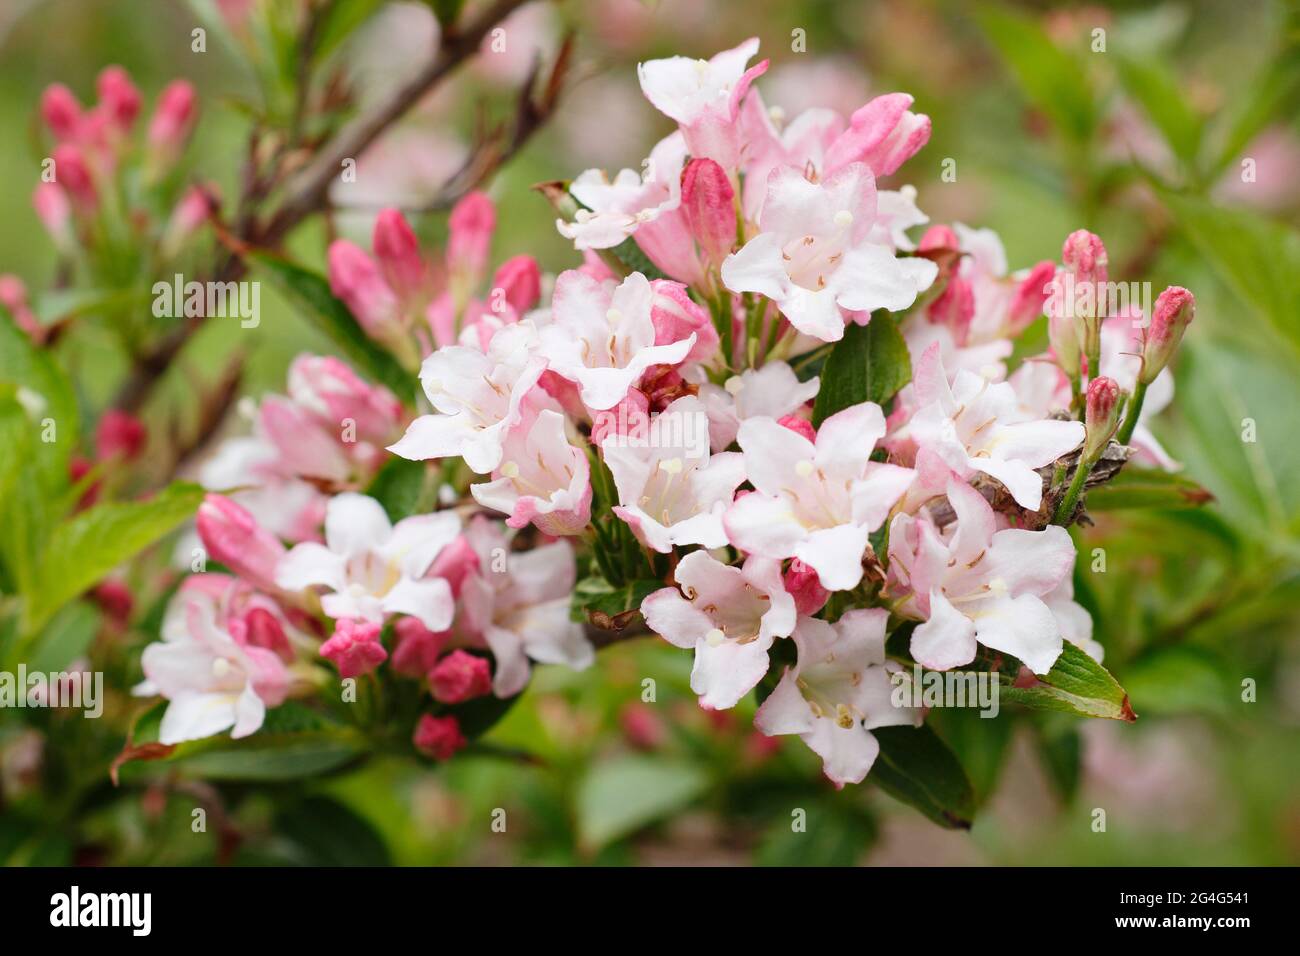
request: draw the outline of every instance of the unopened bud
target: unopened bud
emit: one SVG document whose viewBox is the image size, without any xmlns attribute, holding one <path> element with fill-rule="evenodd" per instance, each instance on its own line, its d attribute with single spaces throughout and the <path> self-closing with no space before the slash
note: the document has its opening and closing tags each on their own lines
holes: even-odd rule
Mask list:
<svg viewBox="0 0 1300 956">
<path fill-rule="evenodd" d="M 1111 378 L 1100 376 L 1089 381 L 1086 396 L 1085 422 L 1087 433 L 1083 458 L 1088 461 L 1095 461 L 1117 429 L 1122 405 L 1121 399 L 1123 394 L 1117 383 Z"/>
<path fill-rule="evenodd" d="M 717 269 L 730 252 L 736 240 L 736 216 L 733 189 L 724 170 L 713 159 L 692 159 L 683 171 L 681 180 L 682 206 L 690 232 L 711 267 Z"/>
<path fill-rule="evenodd" d="M 468 743 L 455 716 L 435 717 L 429 713 L 420 718 L 413 736 L 413 743 L 417 750 L 437 760 L 447 760 Z"/>
<path fill-rule="evenodd" d="M 1143 351 L 1143 363 L 1139 380 L 1144 385 L 1151 383 L 1170 361 L 1195 313 L 1195 297 L 1188 289 L 1174 286 L 1166 289 L 1158 296 L 1154 306 L 1152 321 L 1146 335 Z"/>
</svg>

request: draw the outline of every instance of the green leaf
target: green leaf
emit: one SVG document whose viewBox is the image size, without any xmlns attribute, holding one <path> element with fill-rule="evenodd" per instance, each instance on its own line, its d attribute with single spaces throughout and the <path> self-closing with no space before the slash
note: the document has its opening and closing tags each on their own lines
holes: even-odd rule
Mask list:
<svg viewBox="0 0 1300 956">
<path fill-rule="evenodd" d="M 880 751 L 868 779 L 894 798 L 913 807 L 937 824 L 949 829 L 969 829 L 974 815 L 975 799 L 971 783 L 956 756 L 931 728 L 893 726 L 873 729 L 872 733 L 880 744 Z"/>
<path fill-rule="evenodd" d="M 392 390 L 399 399 L 409 403 L 415 391 L 415 376 L 407 371 L 392 355 L 368 337 L 347 306 L 333 295 L 325 278 L 285 259 L 258 252 L 249 257 L 262 269 L 293 304 L 302 309 L 308 318 L 330 337 L 363 374 Z"/>
<path fill-rule="evenodd" d="M 795 830 L 788 809 L 769 828 L 755 852 L 755 862 L 761 866 L 842 867 L 856 865 L 875 841 L 877 830 L 871 817 L 854 805 L 831 799 L 824 799 L 807 806 L 806 829 Z"/>
<path fill-rule="evenodd" d="M 324 59 L 343 43 L 367 20 L 383 5 L 384 0 L 348 0 L 348 2 L 335 2 L 327 5 L 317 28 L 313 54 L 315 59 Z"/>
<path fill-rule="evenodd" d="M 892 317 L 886 312 L 876 312 L 867 326 L 848 324 L 844 336 L 834 347 L 824 363 L 819 391 L 814 406 L 814 425 L 819 427 L 826 418 L 848 407 L 869 401 L 883 406 L 911 380 L 911 365 L 906 343 Z"/>
<path fill-rule="evenodd" d="M 1030 102 L 1050 118 L 1063 135 L 1077 145 L 1091 138 L 1097 119 L 1092 90 L 1081 57 L 1058 47 L 1040 24 L 1027 15 L 988 5 L 977 15 L 981 25 L 1010 67 Z"/>
<path fill-rule="evenodd" d="M 1220 208 L 1202 199 L 1165 192 L 1163 196 L 1188 239 L 1236 296 L 1270 322 L 1294 345 L 1300 345 L 1300 232 L 1254 213 Z"/>
<path fill-rule="evenodd" d="M 612 617 L 630 610 L 637 610 L 646 596 L 664 587 L 663 581 L 647 579 L 635 580 L 617 588 L 598 575 L 583 578 L 575 587 L 572 602 L 572 608 L 578 620 L 585 620 L 587 611 L 599 611 Z"/>
<path fill-rule="evenodd" d="M 1039 754 L 1050 782 L 1063 801 L 1069 803 L 1077 792 L 1082 771 L 1082 740 L 1077 728 L 1071 724 L 1034 724 Z"/>
<path fill-rule="evenodd" d="M 1037 709 L 1073 713 L 1081 716 L 1133 721 L 1136 717 L 1129 703 L 1129 696 L 1109 672 L 1074 644 L 1065 641 L 1062 653 L 1047 674 L 1039 676 L 1032 687 L 1019 687 L 1004 682 L 1000 688 L 1001 700 Z"/>
<path fill-rule="evenodd" d="M 1009 716 L 983 717 L 979 708 L 969 707 L 933 708 L 926 717 L 926 725 L 932 728 L 953 751 L 971 782 L 977 806 L 981 805 L 991 796 L 1006 758 L 1015 723 Z"/>
<path fill-rule="evenodd" d="M 37 420 L 50 419 L 54 424 L 54 441 L 34 443 L 34 457 L 46 488 L 53 491 L 67 484 L 67 463 L 79 438 L 79 414 L 76 396 L 71 381 L 48 350 L 38 349 L 0 306 L 0 382 L 7 382 L 25 389 L 39 398 L 43 405 Z"/>
<path fill-rule="evenodd" d="M 30 651 L 29 669 L 38 672 L 54 672 L 62 670 L 71 662 L 85 653 L 93 640 L 99 626 L 100 614 L 94 605 L 85 601 L 77 601 L 67 605 L 53 618 L 34 642 Z"/>
<path fill-rule="evenodd" d="M 1105 484 L 1088 490 L 1086 500 L 1088 510 L 1096 512 L 1131 509 L 1192 509 L 1201 507 L 1213 501 L 1213 494 L 1198 483 L 1182 475 L 1156 469 L 1136 467 L 1130 464 Z"/>
<path fill-rule="evenodd" d="M 1200 147 L 1204 122 L 1188 105 L 1174 79 L 1163 66 L 1147 57 L 1120 55 L 1116 60 L 1124 87 L 1139 104 L 1164 137 L 1174 153 L 1188 169 L 1193 169 Z"/>
<path fill-rule="evenodd" d="M 301 801 L 281 809 L 276 815 L 274 828 L 277 833 L 293 842 L 300 852 L 297 862 L 310 866 L 390 866 L 392 861 L 383 839 L 371 823 L 340 801 L 323 795 L 312 795 Z"/>
<path fill-rule="evenodd" d="M 580 842 L 587 851 L 593 852 L 646 826 L 677 812 L 701 796 L 707 787 L 707 775 L 697 766 L 680 761 L 642 756 L 624 756 L 596 763 L 579 785 L 576 801 L 577 824 Z"/>
<path fill-rule="evenodd" d="M 670 278 L 656 266 L 636 243 L 633 238 L 628 238 L 609 251 L 632 272 L 640 272 L 650 280 Z"/>
<path fill-rule="evenodd" d="M 426 461 L 413 461 L 397 456 L 390 456 L 364 493 L 378 501 L 383 507 L 389 519 L 394 523 L 417 513 L 423 495 L 428 469 Z"/>
<path fill-rule="evenodd" d="M 120 564 L 173 530 L 194 513 L 204 497 L 204 490 L 196 484 L 177 481 L 146 501 L 101 504 L 73 516 L 55 529 L 37 563 L 33 592 L 27 595 L 25 630 L 34 634 L 63 605 L 83 592 Z"/>
</svg>

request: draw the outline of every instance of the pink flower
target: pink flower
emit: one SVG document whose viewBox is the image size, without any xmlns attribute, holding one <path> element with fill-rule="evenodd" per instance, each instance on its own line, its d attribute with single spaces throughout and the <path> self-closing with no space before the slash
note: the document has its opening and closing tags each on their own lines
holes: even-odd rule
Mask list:
<svg viewBox="0 0 1300 956">
<path fill-rule="evenodd" d="M 913 470 L 869 460 L 876 443 L 885 433 L 884 417 L 878 404 L 864 402 L 830 416 L 818 430 L 815 443 L 765 417 L 750 418 L 741 424 L 738 439 L 744 453 L 745 473 L 758 491 L 738 498 L 723 518 L 730 542 L 745 551 L 773 559 L 797 558 L 816 571 L 823 587 L 832 590 L 852 589 L 861 581 L 863 557 L 870 533 L 879 528 L 913 479 Z"/>
<path fill-rule="evenodd" d="M 682 207 L 689 229 L 711 269 L 718 270 L 736 242 L 736 214 L 733 188 L 724 170 L 713 159 L 697 158 L 688 163 L 682 175 Z"/>
<path fill-rule="evenodd" d="M 1060 626 L 1042 598 L 1052 593 L 1072 569 L 1076 552 L 1067 531 L 1055 525 L 1038 532 L 1012 528 L 997 532 L 994 511 L 979 492 L 954 478 L 945 491 L 958 520 L 941 532 L 928 514 L 896 516 L 891 524 L 889 542 L 890 592 L 906 596 L 898 613 L 924 622 L 914 630 L 910 646 L 914 658 L 926 667 L 944 670 L 969 664 L 975 657 L 977 643 L 1013 655 L 1038 674 L 1046 673 L 1062 651 Z"/>
<path fill-rule="evenodd" d="M 659 346 L 671 345 L 694 334 L 695 344 L 686 357 L 686 362 L 707 362 L 715 356 L 719 342 L 718 334 L 707 311 L 691 298 L 685 286 L 680 283 L 667 280 L 654 280 L 650 283 L 654 294 L 652 302 L 651 318 L 655 331 L 654 345 Z"/>
<path fill-rule="evenodd" d="M 879 743 L 869 730 L 885 726 L 919 726 L 923 712 L 909 707 L 895 707 L 892 698 L 891 664 L 885 658 L 885 634 L 888 612 L 881 608 L 848 610 L 834 625 L 812 617 L 801 617 L 792 635 L 799 652 L 796 666 L 786 669 L 780 681 L 755 714 L 755 726 L 765 735 L 797 734 L 823 761 L 824 774 L 839 788 L 848 783 L 859 783 L 865 778 L 879 753 Z"/>
<path fill-rule="evenodd" d="M 489 662 L 485 658 L 457 649 L 441 659 L 428 673 L 431 693 L 435 700 L 448 705 L 458 704 L 491 693 L 492 685 Z"/>
<path fill-rule="evenodd" d="M 853 113 L 848 128 L 826 149 L 825 172 L 829 174 L 851 163 L 862 163 L 868 166 L 876 177 L 890 175 L 927 143 L 931 132 L 931 124 L 929 116 L 911 113 L 912 97 L 901 92 L 876 97 Z"/>
<path fill-rule="evenodd" d="M 388 657 L 387 652 L 379 641 L 381 626 L 377 623 L 344 618 L 336 621 L 334 632 L 330 639 L 321 645 L 320 654 L 335 664 L 342 678 L 352 678 L 372 671 Z"/>
<path fill-rule="evenodd" d="M 194 87 L 187 80 L 176 80 L 169 84 L 160 95 L 148 128 L 147 139 L 151 155 L 150 160 L 155 170 L 164 170 L 174 163 L 191 132 L 196 118 L 197 108 Z"/>
<path fill-rule="evenodd" d="M 447 250 L 447 262 L 453 288 L 459 290 L 458 301 L 463 301 L 484 276 L 493 232 L 495 228 L 495 211 L 492 203 L 485 193 L 475 191 L 467 195 L 455 205 L 449 219 L 449 240 Z"/>
<path fill-rule="evenodd" d="M 1174 286 L 1165 289 L 1158 297 L 1154 305 L 1152 321 L 1143 345 L 1143 360 L 1139 379 L 1142 384 L 1151 384 L 1168 364 L 1177 348 L 1187 327 L 1195 316 L 1195 296 L 1185 288 Z"/>
<path fill-rule="evenodd" d="M 722 564 L 703 551 L 694 551 L 681 560 L 674 574 L 679 588 L 665 588 L 645 597 L 641 607 L 648 626 L 674 645 L 696 652 L 690 685 L 703 706 L 714 709 L 729 709 L 754 687 L 768 671 L 768 651 L 775 638 L 788 636 L 795 626 L 795 602 L 782 586 L 779 562 L 751 556 L 740 569 Z"/>
<path fill-rule="evenodd" d="M 1094 461 L 1119 426 L 1120 399 L 1123 393 L 1114 380 L 1102 375 L 1089 381 L 1086 393 L 1085 418 L 1087 437 L 1083 458 Z"/>
<path fill-rule="evenodd" d="M 802 383 L 787 363 L 773 360 L 756 369 L 749 369 L 727 379 L 722 386 L 706 383 L 700 387 L 699 396 L 704 405 L 710 424 L 711 445 L 714 451 L 722 451 L 734 442 L 742 421 L 754 417 L 781 419 L 794 413 L 816 397 L 821 382 L 815 375 Z"/>
<path fill-rule="evenodd" d="M 389 614 L 407 614 L 417 617 L 432 631 L 447 630 L 454 614 L 454 601 L 447 581 L 424 576 L 438 555 L 459 534 L 460 522 L 454 511 L 412 516 L 392 525 L 380 504 L 372 498 L 348 492 L 330 499 L 325 520 L 325 545 L 306 541 L 295 546 L 278 564 L 275 584 L 289 592 L 322 585 L 328 592 L 320 599 L 323 612 L 334 619 L 355 618 L 378 624 Z"/>
<path fill-rule="evenodd" d="M 653 315 L 655 290 L 643 274 L 633 273 L 620 284 L 601 283 L 571 269 L 557 277 L 552 306 L 552 322 L 541 329 L 540 353 L 546 357 L 553 371 L 578 385 L 583 403 L 592 410 L 609 409 L 618 404 L 651 365 L 675 365 L 686 358 L 698 338 L 693 332 L 674 342 L 657 345 Z"/>
<path fill-rule="evenodd" d="M 82 109 L 76 97 L 67 86 L 58 83 L 47 86 L 41 97 L 40 110 L 43 119 L 57 140 L 68 140 L 74 138 L 78 133 L 82 119 Z"/>
<path fill-rule="evenodd" d="M 404 415 L 401 404 L 388 389 L 365 382 L 344 362 L 332 356 L 314 356 L 303 354 L 293 360 L 288 371 L 288 393 L 294 402 L 317 417 L 344 446 L 351 446 L 352 456 L 364 460 L 379 454 L 378 449 L 392 441 L 401 430 Z"/>
<path fill-rule="evenodd" d="M 619 502 L 613 513 L 630 525 L 637 538 L 653 550 L 668 554 L 675 546 L 697 544 L 710 549 L 725 546 L 728 537 L 723 527 L 723 516 L 745 476 L 743 456 L 733 452 L 708 455 L 708 421 L 699 399 L 689 395 L 675 400 L 648 424 L 649 431 L 607 438 L 601 452 L 617 486 Z"/>
<path fill-rule="evenodd" d="M 414 678 L 423 677 L 431 670 L 444 649 L 450 636 L 449 632 L 432 632 L 415 617 L 406 616 L 398 618 L 393 625 L 397 643 L 392 656 L 391 666 L 397 673 Z"/>
<path fill-rule="evenodd" d="M 555 536 L 581 534 L 590 519 L 592 491 L 589 479 L 590 467 L 585 451 L 569 443 L 563 414 L 550 409 L 530 409 L 520 423 L 508 431 L 502 445 L 503 460 L 493 472 L 493 480 L 469 486 L 474 499 L 483 505 L 509 515 L 508 527 L 522 528 L 533 522 L 543 533 Z"/>
<path fill-rule="evenodd" d="M 241 578 L 262 589 L 275 590 L 276 567 L 286 552 L 284 545 L 273 535 L 261 527 L 249 512 L 230 499 L 218 494 L 208 494 L 198 510 L 196 521 L 198 533 L 209 555 Z"/>
<path fill-rule="evenodd" d="M 793 559 L 784 577 L 784 587 L 793 597 L 797 613 L 804 616 L 815 615 L 828 601 L 831 592 L 822 586 L 815 570 L 798 559 Z"/>
<path fill-rule="evenodd" d="M 372 244 L 375 255 L 387 286 L 400 298 L 408 300 L 428 300 L 430 288 L 430 277 L 428 268 L 420 252 L 417 239 L 399 209 L 387 208 L 379 211 L 374 226 Z"/>
<path fill-rule="evenodd" d="M 498 289 L 504 302 L 519 317 L 536 305 L 540 297 L 540 268 L 535 258 L 528 255 L 517 255 L 505 261 L 496 271 L 492 280 L 492 309 L 496 312 L 495 299 Z"/>
<path fill-rule="evenodd" d="M 436 760 L 446 760 L 468 744 L 462 732 L 458 720 L 453 716 L 436 717 L 426 713 L 420 718 L 413 736 L 413 743 L 417 750 Z"/>
<path fill-rule="evenodd" d="M 346 304 L 366 333 L 372 338 L 382 342 L 394 341 L 403 334 L 403 322 L 397 298 L 370 256 L 356 244 L 344 239 L 338 239 L 331 243 L 328 252 L 328 269 L 332 292 Z"/>
<path fill-rule="evenodd" d="M 740 106 L 753 81 L 768 68 L 768 60 L 746 70 L 746 63 L 758 52 L 759 39 L 751 38 L 735 48 L 719 53 L 708 61 L 679 56 L 645 62 L 637 67 L 642 92 L 655 107 L 680 125 L 689 154 L 697 158 L 711 159 L 727 170 L 737 169 L 742 148 L 739 121 Z"/>
<path fill-rule="evenodd" d="M 937 265 L 925 258 L 896 259 L 893 247 L 872 232 L 878 209 L 873 175 L 865 165 L 855 162 L 817 183 L 805 179 L 803 172 L 790 166 L 773 170 L 759 221 L 760 232 L 722 265 L 722 282 L 733 292 L 755 292 L 772 299 L 797 330 L 827 342 L 842 339 L 847 312 L 869 312 L 879 308 L 895 311 L 907 308 L 936 279 Z"/>
<path fill-rule="evenodd" d="M 75 210 L 82 214 L 93 213 L 98 204 L 98 190 L 90 168 L 86 161 L 82 150 L 72 144 L 61 144 L 54 149 L 53 158 L 58 183 L 70 199 Z"/>
<path fill-rule="evenodd" d="M 97 77 L 97 91 L 100 103 L 99 108 L 104 112 L 117 135 L 126 135 L 139 113 L 141 102 L 140 95 L 126 71 L 121 66 L 108 66 Z"/>
</svg>

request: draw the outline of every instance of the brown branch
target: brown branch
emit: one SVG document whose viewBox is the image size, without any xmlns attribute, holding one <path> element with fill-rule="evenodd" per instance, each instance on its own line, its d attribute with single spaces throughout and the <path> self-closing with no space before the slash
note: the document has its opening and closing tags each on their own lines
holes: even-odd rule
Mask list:
<svg viewBox="0 0 1300 956">
<path fill-rule="evenodd" d="M 374 109 L 341 130 L 289 185 L 289 196 L 263 228 L 250 217 L 240 217 L 239 241 L 262 246 L 276 246 L 298 223 L 326 206 L 328 190 L 345 159 L 359 157 L 384 131 L 477 51 L 479 45 L 488 32 L 527 0 L 496 0 L 476 19 L 463 29 L 449 28 L 443 33 L 437 52 L 431 63 Z M 191 317 L 165 336 L 153 349 L 138 356 L 132 374 L 120 388 L 113 406 L 131 412 L 138 411 L 158 380 L 202 322 L 202 317 Z M 232 254 L 218 271 L 216 282 L 237 281 L 247 269 L 243 261 Z M 266 186 L 254 176 L 250 188 L 261 192 Z M 255 149 L 256 139 L 249 147 Z"/>
</svg>

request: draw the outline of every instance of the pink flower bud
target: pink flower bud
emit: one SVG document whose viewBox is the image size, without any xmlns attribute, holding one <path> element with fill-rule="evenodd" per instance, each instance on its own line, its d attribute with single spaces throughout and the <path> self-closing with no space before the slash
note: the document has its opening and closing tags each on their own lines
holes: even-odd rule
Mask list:
<svg viewBox="0 0 1300 956">
<path fill-rule="evenodd" d="M 213 186 L 192 186 L 186 192 L 173 210 L 167 225 L 162 244 L 168 257 L 175 256 L 193 234 L 207 221 L 211 218 L 219 203 Z"/>
<path fill-rule="evenodd" d="M 428 273 L 414 233 L 399 209 L 389 208 L 380 211 L 375 222 L 372 241 L 374 253 L 387 285 L 398 297 L 409 300 L 428 294 Z"/>
<path fill-rule="evenodd" d="M 413 743 L 417 750 L 436 760 L 446 760 L 468 744 L 461 731 L 457 719 L 453 716 L 435 717 L 429 713 L 420 717 L 413 736 Z"/>
<path fill-rule="evenodd" d="M 58 140 L 72 139 L 77 133 L 82 119 L 82 109 L 74 94 L 64 84 L 53 84 L 46 88 L 41 97 L 40 111 L 44 121 Z"/>
<path fill-rule="evenodd" d="M 619 721 L 625 738 L 632 747 L 641 750 L 654 750 L 663 744 L 666 738 L 666 729 L 663 721 L 649 705 L 637 701 L 628 703 L 620 712 Z"/>
<path fill-rule="evenodd" d="M 431 695 L 439 702 L 452 705 L 487 695 L 493 687 L 489 662 L 485 658 L 457 649 L 441 659 L 428 673 Z"/>
<path fill-rule="evenodd" d="M 927 252 L 941 249 L 960 250 L 960 241 L 954 230 L 948 225 L 937 224 L 928 228 L 919 241 L 917 248 L 918 252 Z"/>
<path fill-rule="evenodd" d="M 208 553 L 240 577 L 259 588 L 273 591 L 276 566 L 285 553 L 285 547 L 274 535 L 262 528 L 248 511 L 228 498 L 217 494 L 208 494 L 198 511 L 196 519 L 197 531 Z"/>
<path fill-rule="evenodd" d="M 1173 286 L 1166 289 L 1158 296 L 1154 306 L 1152 320 L 1146 335 L 1143 351 L 1143 364 L 1139 380 L 1143 384 L 1150 384 L 1168 364 L 1181 341 L 1183 334 L 1195 315 L 1195 297 L 1190 291 L 1182 287 Z"/>
<path fill-rule="evenodd" d="M 1085 422 L 1087 430 L 1084 459 L 1094 460 L 1118 428 L 1122 391 L 1114 380 L 1100 375 L 1089 382 L 1086 394 Z"/>
<path fill-rule="evenodd" d="M 141 97 L 126 71 L 120 66 L 113 65 L 106 68 L 99 74 L 97 81 L 97 90 L 101 106 L 113 130 L 119 134 L 127 134 L 139 113 L 141 104 Z"/>
<path fill-rule="evenodd" d="M 54 182 L 42 182 L 37 185 L 32 197 L 33 206 L 39 219 L 57 248 L 64 253 L 70 251 L 73 244 L 73 235 L 69 226 L 71 209 L 66 192 Z"/>
<path fill-rule="evenodd" d="M 672 344 L 695 334 L 696 342 L 683 361 L 705 361 L 715 354 L 719 341 L 717 332 L 708 313 L 692 299 L 683 284 L 669 280 L 654 280 L 651 284 L 653 293 L 651 317 L 655 330 L 655 345 Z"/>
<path fill-rule="evenodd" d="M 147 439 L 145 427 L 139 419 L 129 413 L 116 409 L 109 409 L 102 416 L 97 426 L 96 437 L 97 458 L 101 461 L 120 456 L 124 459 L 132 459 L 142 451 Z"/>
<path fill-rule="evenodd" d="M 734 191 L 725 171 L 712 159 L 693 159 L 684 169 L 681 179 L 681 202 L 689 230 L 711 268 L 718 269 L 735 244 L 737 231 Z"/>
<path fill-rule="evenodd" d="M 416 617 L 404 616 L 397 619 L 393 626 L 396 642 L 391 664 L 394 670 L 401 675 L 416 678 L 424 677 L 434 666 L 450 636 L 449 632 L 432 632 Z"/>
<path fill-rule="evenodd" d="M 341 436 L 346 423 L 352 423 L 354 441 L 385 447 L 400 437 L 403 424 L 402 404 L 386 388 L 365 382 L 342 360 L 332 356 L 299 355 L 290 365 L 288 376 L 288 393 L 295 403 L 316 413 L 328 427 L 337 428 Z"/>
<path fill-rule="evenodd" d="M 189 136 L 196 117 L 196 98 L 193 86 L 186 80 L 176 80 L 167 86 L 160 95 L 148 129 L 147 138 L 155 170 L 164 170 L 175 161 Z"/>
<path fill-rule="evenodd" d="M 53 155 L 56 180 L 63 188 L 77 210 L 81 212 L 93 212 L 98 203 L 98 194 L 91 171 L 80 149 L 70 144 L 62 144 L 54 150 Z"/>
<path fill-rule="evenodd" d="M 20 278 L 11 274 L 2 274 L 0 278 L 0 306 L 8 311 L 18 326 L 33 342 L 40 344 L 44 339 L 45 331 L 31 309 L 25 285 Z"/>
<path fill-rule="evenodd" d="M 483 192 L 476 191 L 468 194 L 456 204 L 449 217 L 449 238 L 447 252 L 448 268 L 463 297 L 476 286 L 484 275 L 495 223 L 495 211 L 491 199 Z"/>
<path fill-rule="evenodd" d="M 1049 343 L 1062 370 L 1073 380 L 1079 378 L 1081 371 L 1082 345 L 1074 318 L 1066 309 L 1063 301 L 1062 276 L 1058 273 L 1052 281 L 1049 295 L 1045 306 L 1049 312 L 1048 333 Z"/>
<path fill-rule="evenodd" d="M 954 341 L 958 346 L 964 346 L 968 343 L 970 329 L 975 313 L 975 303 L 974 290 L 970 282 L 958 274 L 953 274 L 939 295 L 927 306 L 926 313 L 930 322 L 937 325 L 945 326 L 951 330 Z"/>
<path fill-rule="evenodd" d="M 1062 250 L 1062 260 L 1068 281 L 1064 285 L 1066 311 L 1085 324 L 1083 337 L 1094 345 L 1092 349 L 1085 348 L 1085 354 L 1090 354 L 1095 348 L 1105 297 L 1105 285 L 1108 280 L 1108 259 L 1106 250 L 1100 238 L 1085 230 L 1078 230 L 1067 237 Z M 1095 369 L 1088 374 L 1096 375 Z"/>
<path fill-rule="evenodd" d="M 125 625 L 129 620 L 134 604 L 133 595 L 125 583 L 120 578 L 107 578 L 94 588 L 92 595 L 93 600 L 111 621 L 119 627 Z"/>
<path fill-rule="evenodd" d="M 320 654 L 335 664 L 342 678 L 351 678 L 370 672 L 387 658 L 387 652 L 379 641 L 381 626 L 377 623 L 346 618 L 336 621 L 333 636 L 321 645 Z"/>
<path fill-rule="evenodd" d="M 1055 264 L 1049 260 L 1044 260 L 1033 267 L 1016 288 L 1008 311 L 1007 330 L 1008 334 L 1014 336 L 1019 334 L 1043 314 L 1049 291 L 1049 287 L 1055 276 Z"/>
<path fill-rule="evenodd" d="M 816 436 L 814 426 L 807 420 L 792 413 L 779 419 L 778 424 L 802 436 L 810 442 L 815 442 Z"/>
<path fill-rule="evenodd" d="M 830 592 L 822 586 L 815 570 L 798 559 L 793 559 L 784 577 L 784 586 L 794 599 L 797 612 L 802 615 L 814 615 L 828 602 Z"/>
<path fill-rule="evenodd" d="M 293 650 L 280 620 L 267 607 L 253 607 L 243 617 L 244 643 L 249 646 L 258 647 L 271 651 L 288 664 L 293 658 Z"/>
<path fill-rule="evenodd" d="M 852 114 L 849 128 L 832 143 L 826 153 L 824 174 L 828 175 L 852 162 L 861 162 L 869 166 L 876 177 L 890 175 L 928 142 L 932 130 L 929 116 L 909 112 L 914 98 L 901 92 L 878 96 Z"/>
<path fill-rule="evenodd" d="M 505 301 L 517 315 L 521 315 L 536 305 L 540 297 L 540 269 L 536 259 L 528 255 L 518 255 L 509 259 L 498 268 L 493 278 L 491 295 L 495 296 L 497 288 L 502 290 Z M 490 305 L 495 311 L 495 301 Z"/>
<path fill-rule="evenodd" d="M 345 302 L 369 337 L 382 341 L 400 332 L 400 311 L 396 297 L 369 255 L 354 243 L 340 239 L 331 243 L 328 252 L 328 269 L 331 289 L 336 296 Z"/>
</svg>

